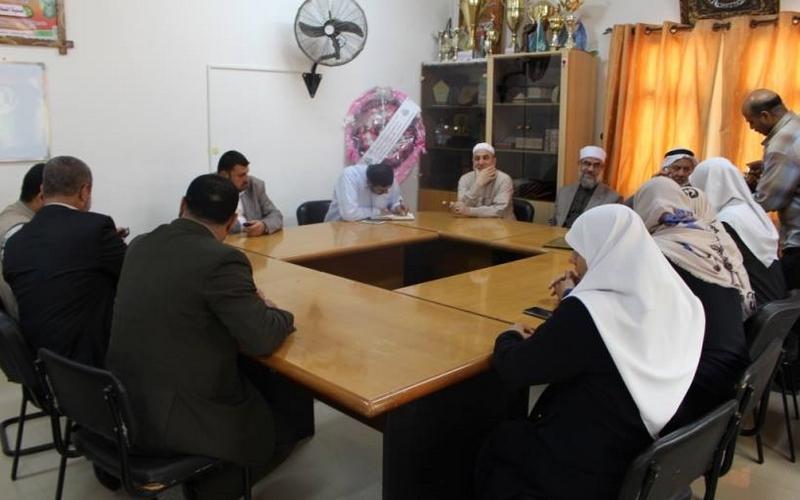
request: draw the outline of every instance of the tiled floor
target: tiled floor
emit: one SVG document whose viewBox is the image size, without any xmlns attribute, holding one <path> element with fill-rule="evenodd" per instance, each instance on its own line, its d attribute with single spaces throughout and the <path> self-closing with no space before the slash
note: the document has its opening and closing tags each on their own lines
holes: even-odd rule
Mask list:
<svg viewBox="0 0 800 500">
<path fill-rule="evenodd" d="M 380 498 L 381 467 L 381 434 L 317 402 L 316 408 L 317 428 L 315 437 L 298 447 L 291 457 L 267 478 L 258 483 L 254 490 L 254 498 L 289 500 L 372 500 Z M 757 466 L 751 459 L 755 454 L 754 439 L 741 437 L 733 470 L 720 482 L 717 498 L 721 500 L 755 499 L 759 500 L 800 499 L 800 463 L 792 464 L 785 457 L 787 447 L 779 396 L 774 394 L 765 432 L 766 464 Z M 11 458 L 3 456 L 0 460 L 0 500 L 50 500 L 54 496 L 58 458 L 53 451 L 22 458 L 18 481 L 10 481 Z M 100 500 L 125 498 L 125 494 L 108 492 L 95 481 L 90 465 L 83 459 L 74 459 L 68 465 L 64 496 L 65 500 L 95 499 Z M 15 415 L 19 404 L 19 387 L 3 381 L 0 385 L 0 418 Z M 41 420 L 26 427 L 25 442 L 30 443 L 43 442 L 51 435 L 47 423 Z M 182 498 L 179 488 L 159 497 L 168 500 L 178 500 Z M 793 431 L 800 439 L 800 421 L 793 420 Z M 694 491 L 702 495 L 703 487 L 700 480 Z"/>
</svg>

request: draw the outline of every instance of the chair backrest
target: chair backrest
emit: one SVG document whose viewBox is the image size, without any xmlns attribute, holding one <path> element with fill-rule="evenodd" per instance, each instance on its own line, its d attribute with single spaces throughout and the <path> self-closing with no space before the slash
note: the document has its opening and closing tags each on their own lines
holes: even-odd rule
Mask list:
<svg viewBox="0 0 800 500">
<path fill-rule="evenodd" d="M 298 225 L 314 224 L 323 222 L 330 206 L 331 200 L 316 200 L 302 203 L 296 210 L 296 216 Z"/>
<path fill-rule="evenodd" d="M 765 392 L 769 390 L 769 386 L 773 378 L 782 350 L 783 339 L 777 338 L 773 338 L 771 342 L 762 351 L 751 363 L 747 368 L 741 378 L 737 391 L 737 399 L 740 403 L 740 414 L 747 415 L 751 414 L 753 410 L 761 399 Z"/>
<path fill-rule="evenodd" d="M 513 198 L 513 209 L 515 217 L 518 221 L 529 222 L 533 222 L 535 214 L 535 210 L 533 205 L 524 199 L 518 198 Z"/>
<path fill-rule="evenodd" d="M 32 351 L 22 335 L 16 321 L 7 314 L 0 311 L 0 366 L 10 382 L 23 384 L 34 403 L 42 409 L 47 409 L 42 406 L 46 400 L 41 381 L 35 366 L 35 358 Z"/>
<path fill-rule="evenodd" d="M 685 489 L 696 479 L 717 469 L 729 437 L 732 420 L 735 416 L 738 405 L 737 401 L 731 400 L 718 407 L 702 418 L 655 441 L 651 446 L 635 459 L 629 468 L 620 491 L 619 500 L 644 500 L 648 498 L 659 499 L 670 498 Z"/>
<path fill-rule="evenodd" d="M 102 436 L 122 446 L 131 446 L 136 437 L 136 426 L 126 392 L 121 383 L 111 372 L 81 364 L 63 357 L 46 349 L 39 349 L 39 355 L 57 406 L 60 412 L 83 428 Z"/>
<path fill-rule="evenodd" d="M 751 359 L 755 359 L 774 338 L 784 339 L 800 316 L 800 290 L 792 290 L 787 298 L 769 302 L 763 306 L 749 323 L 746 333 Z"/>
</svg>

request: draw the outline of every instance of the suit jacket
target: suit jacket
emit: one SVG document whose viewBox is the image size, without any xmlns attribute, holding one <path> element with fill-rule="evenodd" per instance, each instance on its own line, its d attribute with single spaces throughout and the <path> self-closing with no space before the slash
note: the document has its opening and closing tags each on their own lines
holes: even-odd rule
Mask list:
<svg viewBox="0 0 800 500">
<path fill-rule="evenodd" d="M 126 248 L 125 244 L 117 234 L 114 222 L 110 217 L 92 212 L 83 212 L 60 205 L 48 205 L 43 208 L 18 232 L 6 242 L 3 272 L 18 301 L 21 329 L 33 349 L 47 348 L 79 362 L 97 366 L 101 366 L 107 347 L 116 287 Z"/>
<path fill-rule="evenodd" d="M 177 219 L 135 239 L 131 244 L 120 278 L 107 363 L 109 368 L 126 385 L 142 429 L 135 444 L 140 448 L 157 452 L 179 452 L 216 457 L 244 465 L 267 463 L 274 447 L 275 433 L 271 414 L 265 401 L 237 367 L 237 358 L 240 351 L 250 355 L 267 355 L 277 348 L 293 329 L 293 316 L 288 312 L 268 307 L 257 295 L 249 262 L 241 252 L 216 240 L 204 226 L 187 219 Z"/>
<path fill-rule="evenodd" d="M 266 234 L 271 234 L 282 229 L 283 223 L 283 215 L 275 206 L 266 194 L 264 181 L 253 176 L 249 176 L 248 186 L 241 195 L 242 206 L 244 213 L 244 217 L 248 220 L 259 220 L 264 223 L 266 230 Z M 238 221 L 231 232 L 241 232 L 242 229 Z"/>
<path fill-rule="evenodd" d="M 5 245 L 7 233 L 12 229 L 22 225 L 30 221 L 34 217 L 34 212 L 21 201 L 17 201 L 4 209 L 0 214 L 0 301 L 5 309 L 14 319 L 18 320 L 19 318 L 16 300 L 11 289 L 2 276 L 2 256 Z"/>
<path fill-rule="evenodd" d="M 566 186 L 558 190 L 555 203 L 553 218 L 549 221 L 551 225 L 563 226 L 568 214 L 579 185 L 578 183 Z M 618 193 L 605 184 L 598 184 L 587 205 L 585 210 L 598 206 L 606 204 L 620 203 L 622 198 Z"/>
</svg>

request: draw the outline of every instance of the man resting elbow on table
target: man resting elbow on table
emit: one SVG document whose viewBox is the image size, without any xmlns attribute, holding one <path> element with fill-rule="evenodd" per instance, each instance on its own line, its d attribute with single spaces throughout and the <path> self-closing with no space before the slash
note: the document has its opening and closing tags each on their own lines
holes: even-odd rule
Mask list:
<svg viewBox="0 0 800 500">
<path fill-rule="evenodd" d="M 513 210 L 513 182 L 509 175 L 496 169 L 496 159 L 494 147 L 487 143 L 479 143 L 473 149 L 473 171 L 465 174 L 459 179 L 458 188 L 458 201 L 451 205 L 451 212 L 457 216 L 500 218 L 516 220 Z"/>
<path fill-rule="evenodd" d="M 391 166 L 385 163 L 368 165 L 358 164 L 346 167 L 340 176 L 335 186 L 331 204 L 325 218 L 325 222 L 341 220 L 348 221 L 356 221 L 392 214 L 405 216 L 408 212 L 401 195 L 399 186 L 394 178 L 394 172 Z"/>
</svg>

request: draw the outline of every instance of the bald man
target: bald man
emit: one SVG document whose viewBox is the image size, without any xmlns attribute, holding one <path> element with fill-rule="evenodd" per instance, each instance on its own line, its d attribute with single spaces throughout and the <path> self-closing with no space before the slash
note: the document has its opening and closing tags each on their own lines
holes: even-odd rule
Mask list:
<svg viewBox="0 0 800 500">
<path fill-rule="evenodd" d="M 758 183 L 754 198 L 767 211 L 777 211 L 781 222 L 780 246 L 783 251 L 782 265 L 787 284 L 791 288 L 800 288 L 800 118 L 786 108 L 780 96 L 772 90 L 759 89 L 749 93 L 742 106 L 742 112 L 751 129 L 767 137 L 762 143 L 764 147 L 763 173 Z"/>
</svg>

